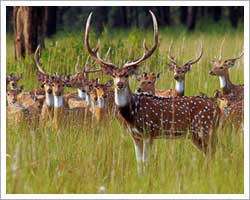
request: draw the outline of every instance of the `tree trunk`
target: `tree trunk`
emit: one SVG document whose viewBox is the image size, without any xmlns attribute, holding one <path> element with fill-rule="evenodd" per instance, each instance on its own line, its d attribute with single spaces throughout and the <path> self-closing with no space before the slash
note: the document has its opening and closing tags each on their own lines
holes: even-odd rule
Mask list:
<svg viewBox="0 0 250 200">
<path fill-rule="evenodd" d="M 188 30 L 194 30 L 195 28 L 196 23 L 197 7 L 188 7 L 187 14 L 187 22 Z"/>
<path fill-rule="evenodd" d="M 45 33 L 46 31 L 46 36 L 49 37 L 56 33 L 57 23 L 57 10 L 58 10 L 56 6 L 47 6 L 45 9 L 45 14 L 46 28 Z"/>
<path fill-rule="evenodd" d="M 14 7 L 13 12 L 13 17 L 14 23 L 13 21 L 14 31 L 14 40 L 15 54 L 15 58 L 18 59 L 25 57 L 26 55 L 30 55 L 34 53 L 36 49 L 38 44 L 40 44 L 43 48 L 44 44 L 44 33 L 45 27 L 45 7 L 28 7 L 25 6 L 21 7 Z"/>
<path fill-rule="evenodd" d="M 187 21 L 187 19 L 188 7 L 184 6 L 180 7 L 180 12 L 181 10 L 180 16 L 180 20 L 182 24 L 186 25 Z"/>
<path fill-rule="evenodd" d="M 218 6 L 214 7 L 213 8 L 213 20 L 217 22 L 218 21 L 221 19 L 222 11 L 222 7 Z"/>
<path fill-rule="evenodd" d="M 237 28 L 238 24 L 239 16 L 239 12 L 238 7 L 232 6 L 229 8 L 229 16 L 231 23 L 231 25 L 235 28 Z"/>
</svg>

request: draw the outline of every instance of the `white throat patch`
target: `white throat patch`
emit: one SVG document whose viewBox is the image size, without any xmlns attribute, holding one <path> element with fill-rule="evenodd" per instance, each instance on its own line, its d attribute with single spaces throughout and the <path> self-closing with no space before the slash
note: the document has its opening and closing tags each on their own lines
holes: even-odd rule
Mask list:
<svg viewBox="0 0 250 200">
<path fill-rule="evenodd" d="M 57 108 L 61 107 L 63 104 L 63 96 L 54 96 L 54 106 Z"/>
<path fill-rule="evenodd" d="M 121 91 L 116 88 L 115 89 L 115 101 L 116 105 L 122 107 L 127 105 L 128 103 L 129 93 L 129 89 L 127 86 L 125 89 L 121 90 Z"/>
<path fill-rule="evenodd" d="M 77 89 L 78 91 L 78 97 L 81 99 L 85 100 L 86 96 L 86 92 L 81 91 L 83 90 Z"/>
<path fill-rule="evenodd" d="M 184 81 L 182 80 L 180 81 L 176 81 L 176 87 L 175 88 L 178 93 L 182 93 L 184 90 Z"/>
<path fill-rule="evenodd" d="M 100 108 L 104 108 L 105 102 L 104 103 L 104 98 L 102 97 L 98 97 L 98 107 Z"/>
<path fill-rule="evenodd" d="M 220 87 L 223 88 L 226 86 L 226 80 L 224 76 L 219 76 L 220 83 Z"/>
<path fill-rule="evenodd" d="M 46 93 L 45 97 L 45 101 L 48 106 L 54 106 L 54 98 L 52 94 L 48 94 Z"/>
<path fill-rule="evenodd" d="M 91 99 L 89 95 L 87 93 L 86 96 L 86 100 L 85 98 L 87 106 L 90 106 L 91 104 Z"/>
</svg>

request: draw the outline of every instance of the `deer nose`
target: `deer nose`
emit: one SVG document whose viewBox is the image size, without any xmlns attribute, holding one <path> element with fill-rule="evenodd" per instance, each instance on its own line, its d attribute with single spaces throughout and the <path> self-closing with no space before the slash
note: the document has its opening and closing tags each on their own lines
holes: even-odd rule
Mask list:
<svg viewBox="0 0 250 200">
<path fill-rule="evenodd" d="M 52 89 L 49 88 L 47 91 L 48 94 L 51 94 L 52 93 Z"/>
<path fill-rule="evenodd" d="M 174 77 L 175 80 L 178 80 L 179 78 L 178 74 L 177 76 L 176 74 Z"/>
<path fill-rule="evenodd" d="M 208 73 L 211 75 L 215 75 L 215 74 L 212 70 Z"/>
<path fill-rule="evenodd" d="M 124 87 L 124 83 L 122 82 L 118 82 L 117 85 L 118 89 L 122 89 Z"/>
<path fill-rule="evenodd" d="M 141 93 L 142 91 L 141 87 L 140 89 L 139 87 L 136 92 Z"/>
<path fill-rule="evenodd" d="M 94 101 L 97 101 L 98 98 L 96 97 L 95 96 Z"/>
</svg>

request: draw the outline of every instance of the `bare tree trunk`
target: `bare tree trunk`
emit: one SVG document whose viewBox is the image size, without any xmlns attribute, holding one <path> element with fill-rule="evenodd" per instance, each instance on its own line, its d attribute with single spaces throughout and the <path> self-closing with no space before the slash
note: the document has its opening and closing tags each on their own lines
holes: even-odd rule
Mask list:
<svg viewBox="0 0 250 200">
<path fill-rule="evenodd" d="M 237 28 L 238 24 L 239 16 L 239 11 L 238 7 L 232 6 L 229 8 L 229 16 L 231 23 L 231 25 L 235 28 Z"/>
<path fill-rule="evenodd" d="M 188 7 L 184 6 L 180 7 L 180 12 L 181 10 L 180 16 L 180 20 L 182 24 L 186 25 L 187 21 L 187 19 Z"/>
<path fill-rule="evenodd" d="M 15 58 L 18 59 L 25 57 L 27 55 L 31 55 L 35 51 L 38 44 L 41 44 L 42 48 L 44 46 L 45 20 L 44 21 L 45 13 L 45 7 L 29 7 L 26 6 L 22 7 L 14 7 L 13 12 L 13 16 L 14 24 L 13 22 L 14 30 L 14 40 L 15 54 Z"/>
<path fill-rule="evenodd" d="M 45 14 L 46 28 L 45 33 L 46 31 L 46 36 L 49 37 L 54 34 L 56 33 L 57 23 L 57 12 L 58 8 L 55 6 L 47 6 L 45 9 Z"/>
<path fill-rule="evenodd" d="M 222 11 L 222 7 L 218 6 L 214 6 L 216 7 L 213 7 L 213 20 L 217 22 L 218 21 L 221 19 Z"/>
<path fill-rule="evenodd" d="M 189 7 L 188 6 L 187 15 L 187 22 L 188 30 L 194 30 L 195 28 L 196 23 L 197 7 L 191 7 L 193 6 Z"/>
</svg>

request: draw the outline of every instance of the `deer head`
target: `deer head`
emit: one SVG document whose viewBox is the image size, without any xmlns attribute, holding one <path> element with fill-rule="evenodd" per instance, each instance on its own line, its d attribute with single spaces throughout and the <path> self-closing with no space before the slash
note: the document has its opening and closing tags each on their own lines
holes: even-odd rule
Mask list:
<svg viewBox="0 0 250 200">
<path fill-rule="evenodd" d="M 156 73 L 149 74 L 145 72 L 142 72 L 144 73 L 140 76 L 137 76 L 136 78 L 139 82 L 139 86 L 137 90 L 137 92 L 149 92 L 153 94 L 155 93 L 155 84 L 157 79 L 160 78 L 160 73 L 154 74 Z"/>
<path fill-rule="evenodd" d="M 23 73 L 20 74 L 16 76 L 15 77 L 14 73 L 11 73 L 7 75 L 6 80 L 7 85 L 11 86 L 10 87 L 10 89 L 17 89 L 17 85 L 18 81 L 20 81 L 23 77 Z"/>
<path fill-rule="evenodd" d="M 157 23 L 156 18 L 152 11 L 149 11 L 152 17 L 154 30 L 154 44 L 152 48 L 148 49 L 146 42 L 144 39 L 143 46 L 144 52 L 142 56 L 140 58 L 136 59 L 133 61 L 125 63 L 122 67 L 119 68 L 119 67 L 110 62 L 106 61 L 102 59 L 98 52 L 98 51 L 100 47 L 100 42 L 98 42 L 97 47 L 94 49 L 91 48 L 89 42 L 89 31 L 92 13 L 91 12 L 87 20 L 85 32 L 85 44 L 86 48 L 89 53 L 98 63 L 102 65 L 102 70 L 105 74 L 113 77 L 115 89 L 115 97 L 117 105 L 123 106 L 127 101 L 129 91 L 130 91 L 128 80 L 129 76 L 133 75 L 137 73 L 138 65 L 151 56 L 156 49 L 158 45 L 158 27 Z"/>
<path fill-rule="evenodd" d="M 173 56 L 171 52 L 172 46 L 172 44 L 171 44 L 169 49 L 169 53 L 168 58 L 170 61 L 168 65 L 169 66 L 169 70 L 173 72 L 174 74 L 174 79 L 177 81 L 184 81 L 186 73 L 189 71 L 190 71 L 191 67 L 200 60 L 203 54 L 203 48 L 201 43 L 200 51 L 198 57 L 192 59 L 188 61 L 182 65 L 178 65 L 176 61 L 175 56 Z"/>
<path fill-rule="evenodd" d="M 24 86 L 23 85 L 15 89 L 11 89 L 7 91 L 7 101 L 9 105 L 14 104 L 17 102 L 17 98 L 18 94 L 20 94 L 23 90 Z"/>
<path fill-rule="evenodd" d="M 228 72 L 229 68 L 233 67 L 236 61 L 241 58 L 244 54 L 244 52 L 243 51 L 240 55 L 234 58 L 226 59 L 227 60 L 222 60 L 221 57 L 219 59 L 215 60 L 214 60 L 211 62 L 212 66 L 212 68 L 210 72 L 209 73 L 210 75 L 217 76 L 223 76 L 228 75 Z"/>
<path fill-rule="evenodd" d="M 40 46 L 39 44 L 35 52 L 34 57 L 35 63 L 38 69 L 38 72 L 36 77 L 39 82 L 40 82 L 41 86 L 45 91 L 46 94 L 48 95 L 52 95 L 52 89 L 51 80 L 52 82 L 51 76 L 42 69 L 42 64 L 41 66 L 39 59 L 40 61 L 40 57 L 41 51 Z"/>
</svg>

